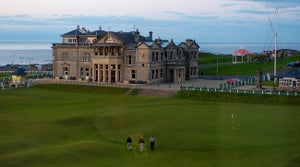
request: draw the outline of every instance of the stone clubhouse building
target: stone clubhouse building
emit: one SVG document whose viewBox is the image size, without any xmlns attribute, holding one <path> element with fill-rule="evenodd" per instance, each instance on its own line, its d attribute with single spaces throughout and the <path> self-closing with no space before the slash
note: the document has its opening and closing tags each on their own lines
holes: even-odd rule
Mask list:
<svg viewBox="0 0 300 167">
<path fill-rule="evenodd" d="M 176 43 L 172 40 L 170 41 L 159 39 L 152 40 L 154 34 L 150 31 L 148 37 L 142 36 L 138 30 L 130 32 L 119 32 L 105 31 L 101 29 L 92 32 L 78 26 L 75 30 L 69 32 L 62 35 L 62 43 L 52 43 L 53 57 L 53 71 L 55 79 L 76 80 L 83 80 L 102 83 L 141 83 L 145 84 L 158 83 L 177 83 L 196 78 L 198 77 L 198 60 L 199 46 L 194 40 L 188 39 L 184 42 Z"/>
</svg>

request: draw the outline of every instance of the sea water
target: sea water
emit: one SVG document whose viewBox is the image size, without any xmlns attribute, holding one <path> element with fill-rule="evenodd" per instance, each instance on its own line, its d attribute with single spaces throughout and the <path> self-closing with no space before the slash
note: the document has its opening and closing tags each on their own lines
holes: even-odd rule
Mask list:
<svg viewBox="0 0 300 167">
<path fill-rule="evenodd" d="M 0 45 L 0 65 L 13 64 L 45 64 L 52 63 L 52 54 L 51 43 L 15 43 L 17 42 L 6 43 L 2 42 Z M 206 52 L 218 54 L 230 54 L 236 50 L 243 48 L 248 50 L 253 53 L 260 53 L 264 50 L 274 50 L 274 43 L 222 43 L 214 42 L 208 43 L 202 42 L 198 42 L 200 48 L 200 52 Z M 300 43 L 278 43 L 278 49 L 289 49 L 300 50 Z"/>
<path fill-rule="evenodd" d="M 22 65 L 31 64 L 45 64 L 52 63 L 52 54 L 51 43 L 2 43 L 4 42 L 0 43 L 0 65 L 13 64 L 24 64 Z"/>
</svg>

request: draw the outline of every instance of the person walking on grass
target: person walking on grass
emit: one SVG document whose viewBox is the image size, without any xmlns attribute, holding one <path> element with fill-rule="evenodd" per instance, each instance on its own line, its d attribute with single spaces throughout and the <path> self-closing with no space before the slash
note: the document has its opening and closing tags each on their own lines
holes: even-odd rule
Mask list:
<svg viewBox="0 0 300 167">
<path fill-rule="evenodd" d="M 141 152 L 145 151 L 144 150 L 144 147 L 145 141 L 142 135 L 139 140 L 140 153 Z"/>
<path fill-rule="evenodd" d="M 150 146 L 150 147 L 153 152 L 155 143 L 155 138 L 153 136 L 149 138 Z"/>
<path fill-rule="evenodd" d="M 132 140 L 130 136 L 129 135 L 126 141 L 128 150 L 131 151 L 132 151 Z"/>
</svg>

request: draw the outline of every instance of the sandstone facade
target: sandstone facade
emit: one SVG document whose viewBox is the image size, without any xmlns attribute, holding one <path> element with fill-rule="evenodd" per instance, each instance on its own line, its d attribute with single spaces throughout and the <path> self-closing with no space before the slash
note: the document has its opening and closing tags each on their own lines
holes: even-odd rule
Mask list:
<svg viewBox="0 0 300 167">
<path fill-rule="evenodd" d="M 118 83 L 176 83 L 195 78 L 198 78 L 198 60 L 199 46 L 194 40 L 188 39 L 184 42 L 176 43 L 172 40 L 170 41 L 158 39 L 153 40 L 151 31 L 148 37 L 141 36 L 138 30 L 131 32 L 115 32 L 99 30 L 92 32 L 79 27 L 74 30 L 62 35 L 62 43 L 55 43 L 52 45 L 53 53 L 53 70 L 55 78 L 70 80 L 85 80 L 93 82 Z"/>
</svg>

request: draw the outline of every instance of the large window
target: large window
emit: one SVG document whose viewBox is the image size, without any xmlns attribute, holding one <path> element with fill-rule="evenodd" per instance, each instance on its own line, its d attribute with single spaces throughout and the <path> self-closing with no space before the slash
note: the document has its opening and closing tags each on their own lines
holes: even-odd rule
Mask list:
<svg viewBox="0 0 300 167">
<path fill-rule="evenodd" d="M 86 74 L 86 76 L 89 76 L 89 68 L 85 68 Z"/>
<path fill-rule="evenodd" d="M 68 57 L 68 52 L 62 52 L 62 59 L 63 61 L 67 61 L 69 56 Z"/>
<path fill-rule="evenodd" d="M 152 52 L 152 57 L 151 58 L 152 60 L 150 61 L 155 62 L 155 54 L 156 53 Z"/>
<path fill-rule="evenodd" d="M 152 70 L 151 80 L 152 78 L 152 80 L 155 79 L 155 70 Z"/>
<path fill-rule="evenodd" d="M 173 59 L 173 52 L 171 50 L 170 55 L 170 57 L 169 58 L 171 62 Z"/>
<path fill-rule="evenodd" d="M 127 65 L 132 65 L 132 55 L 128 55 L 126 61 Z"/>
<path fill-rule="evenodd" d="M 181 56 L 182 52 L 180 50 L 178 53 L 178 60 L 181 60 L 181 58 L 182 54 Z"/>
<path fill-rule="evenodd" d="M 191 67 L 191 72 L 190 73 L 192 77 L 197 75 L 197 67 Z"/>
<path fill-rule="evenodd" d="M 81 66 L 80 71 L 80 75 L 83 76 L 83 68 Z"/>
<path fill-rule="evenodd" d="M 70 38 L 63 40 L 66 41 L 69 43 L 76 43 L 77 41 L 77 39 L 75 38 Z"/>
<path fill-rule="evenodd" d="M 131 72 L 131 79 L 135 80 L 136 78 L 136 72 L 137 71 L 133 70 Z"/>
<path fill-rule="evenodd" d="M 164 59 L 164 54 L 163 53 L 165 52 L 161 52 L 160 56 L 160 60 L 163 61 Z"/>
<path fill-rule="evenodd" d="M 83 55 L 83 61 L 86 62 L 90 61 L 90 54 L 88 52 L 84 52 Z"/>
</svg>

